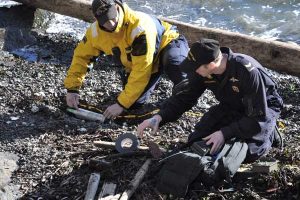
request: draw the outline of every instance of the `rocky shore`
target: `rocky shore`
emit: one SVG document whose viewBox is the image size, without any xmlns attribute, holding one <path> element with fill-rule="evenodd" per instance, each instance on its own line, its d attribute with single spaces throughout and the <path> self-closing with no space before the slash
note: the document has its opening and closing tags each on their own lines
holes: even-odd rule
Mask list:
<svg viewBox="0 0 300 200">
<path fill-rule="evenodd" d="M 144 118 L 112 121 L 103 124 L 77 119 L 67 113 L 64 99 L 66 92 L 63 86 L 64 77 L 71 61 L 73 49 L 78 41 L 69 35 L 59 34 L 48 34 L 38 29 L 30 31 L 30 37 L 34 38 L 31 47 L 35 47 L 36 62 L 28 61 L 21 57 L 14 55 L 12 48 L 7 50 L 7 26 L 1 26 L 0 42 L 1 46 L 0 57 L 0 199 L 83 199 L 90 174 L 98 170 L 88 166 L 88 159 L 115 153 L 115 150 L 97 148 L 93 144 L 94 140 L 114 141 L 119 134 L 136 130 L 137 125 Z M 279 171 L 268 174 L 256 174 L 250 177 L 240 177 L 235 180 L 231 191 L 214 190 L 203 188 L 190 191 L 186 199 L 298 199 L 300 194 L 300 150 L 299 146 L 300 138 L 299 132 L 300 126 L 300 78 L 271 71 L 270 72 L 279 85 L 279 91 L 284 100 L 284 107 L 279 122 L 281 131 L 285 139 L 285 147 L 283 151 L 274 148 L 269 155 L 279 161 Z M 81 93 L 81 102 L 96 106 L 102 110 L 113 102 L 122 88 L 119 74 L 120 68 L 108 64 L 109 60 L 105 57 L 101 57 L 87 77 Z M 163 147 L 171 148 L 184 141 L 191 130 L 200 117 L 216 101 L 210 92 L 206 92 L 195 107 L 176 122 L 168 124 L 160 128 L 159 134 L 146 136 Z M 134 156 L 129 158 L 108 159 L 112 163 L 112 167 L 100 170 L 101 176 L 101 185 L 105 181 L 110 181 L 117 184 L 117 193 L 123 192 L 130 181 L 146 159 L 142 156 Z M 133 110 L 129 114 L 141 114 L 151 111 L 166 98 L 171 95 L 171 82 L 163 78 L 150 101 L 142 110 Z M 155 189 L 155 174 L 150 171 L 138 189 L 132 199 L 162 199 L 161 195 Z"/>
</svg>

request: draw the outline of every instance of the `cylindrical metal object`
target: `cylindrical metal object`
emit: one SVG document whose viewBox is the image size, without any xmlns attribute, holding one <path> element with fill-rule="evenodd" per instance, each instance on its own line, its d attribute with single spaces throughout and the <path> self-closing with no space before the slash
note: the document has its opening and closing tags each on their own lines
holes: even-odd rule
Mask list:
<svg viewBox="0 0 300 200">
<path fill-rule="evenodd" d="M 80 108 L 78 110 L 70 108 L 67 108 L 67 111 L 73 114 L 77 117 L 81 119 L 87 120 L 96 121 L 104 122 L 105 118 L 103 115 L 98 113 L 87 110 Z"/>
</svg>

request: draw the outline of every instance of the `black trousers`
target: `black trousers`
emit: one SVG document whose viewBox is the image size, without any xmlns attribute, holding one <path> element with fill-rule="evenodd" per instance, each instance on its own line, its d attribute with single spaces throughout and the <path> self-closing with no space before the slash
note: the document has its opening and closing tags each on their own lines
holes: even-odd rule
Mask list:
<svg viewBox="0 0 300 200">
<path fill-rule="evenodd" d="M 188 141 L 191 141 L 199 139 L 200 140 L 205 137 L 236 121 L 238 121 L 244 114 L 233 110 L 223 105 L 219 104 L 219 105 L 211 107 L 209 111 L 206 113 L 204 115 L 198 123 L 196 124 L 195 129 L 189 136 Z M 276 122 L 279 117 L 279 113 L 271 109 L 268 109 L 267 115 L 265 120 L 260 122 L 261 131 L 259 133 L 248 139 L 245 139 L 245 141 L 248 145 L 248 150 L 246 158 L 244 162 L 252 162 L 256 160 L 268 152 L 271 148 L 272 143 L 274 139 L 274 133 Z"/>
<path fill-rule="evenodd" d="M 164 72 L 173 83 L 175 85 L 182 81 L 185 77 L 185 73 L 181 72 L 181 71 L 179 67 L 182 62 L 187 56 L 189 50 L 188 43 L 184 36 L 180 35 L 177 39 L 172 40 L 160 53 L 159 58 L 160 58 L 159 63 L 159 71 L 156 73 L 152 74 L 148 83 L 144 90 L 144 91 L 132 107 L 133 108 L 139 107 L 139 105 L 144 104 L 149 98 L 155 87 L 161 78 L 162 73 L 163 74 Z M 128 74 L 124 82 L 123 80 L 123 86 L 124 84 L 124 87 L 127 82 Z"/>
</svg>

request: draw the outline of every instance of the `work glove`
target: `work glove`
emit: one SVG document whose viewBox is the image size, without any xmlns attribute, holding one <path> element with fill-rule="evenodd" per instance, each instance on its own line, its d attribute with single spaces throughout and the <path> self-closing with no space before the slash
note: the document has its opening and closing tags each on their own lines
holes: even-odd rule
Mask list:
<svg viewBox="0 0 300 200">
<path fill-rule="evenodd" d="M 66 96 L 66 101 L 68 106 L 73 108 L 78 109 L 80 95 L 77 93 L 72 93 L 68 92 Z"/>
<path fill-rule="evenodd" d="M 107 108 L 103 114 L 106 119 L 113 119 L 120 115 L 123 112 L 124 108 L 117 103 L 116 103 L 112 105 Z"/>
<path fill-rule="evenodd" d="M 138 137 L 141 138 L 143 137 L 144 131 L 147 128 L 151 128 L 152 130 L 152 134 L 156 133 L 158 129 L 159 125 L 159 123 L 160 123 L 162 119 L 160 115 L 154 115 L 153 117 L 143 121 L 138 127 L 137 130 Z"/>
<path fill-rule="evenodd" d="M 210 149 L 210 154 L 213 155 L 219 151 L 222 147 L 224 145 L 225 141 L 222 131 L 218 130 L 220 131 L 217 131 L 202 139 L 206 141 L 206 145 L 211 145 L 212 143 L 211 151 Z"/>
</svg>

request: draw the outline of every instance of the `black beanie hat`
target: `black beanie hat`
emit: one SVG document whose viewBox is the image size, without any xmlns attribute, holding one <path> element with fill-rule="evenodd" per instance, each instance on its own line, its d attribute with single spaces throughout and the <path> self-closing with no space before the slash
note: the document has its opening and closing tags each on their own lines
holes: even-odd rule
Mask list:
<svg viewBox="0 0 300 200">
<path fill-rule="evenodd" d="M 114 0 L 93 0 L 92 5 L 92 11 L 99 24 L 102 26 L 104 24 L 109 20 L 113 19 L 117 17 L 117 9 Z"/>
<path fill-rule="evenodd" d="M 220 52 L 220 46 L 218 41 L 211 39 L 204 38 L 194 43 L 190 49 L 190 50 L 186 59 L 181 63 L 180 68 L 183 72 L 187 73 L 191 72 L 195 72 L 198 67 L 204 64 L 207 64 L 213 61 L 219 56 Z"/>
</svg>

